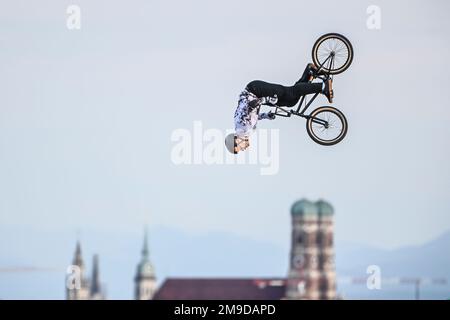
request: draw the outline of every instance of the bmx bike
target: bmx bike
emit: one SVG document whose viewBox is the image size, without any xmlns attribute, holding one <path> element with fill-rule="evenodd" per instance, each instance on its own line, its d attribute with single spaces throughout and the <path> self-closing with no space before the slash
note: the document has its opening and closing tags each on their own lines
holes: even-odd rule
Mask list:
<svg viewBox="0 0 450 320">
<path fill-rule="evenodd" d="M 306 119 L 306 129 L 311 139 L 318 144 L 328 146 L 334 145 L 343 140 L 347 133 L 348 125 L 346 118 L 340 110 L 331 106 L 322 106 L 315 109 L 309 114 L 305 113 L 320 93 L 315 93 L 308 102 L 306 96 L 302 96 L 299 101 L 298 106 L 290 108 L 276 105 L 268 105 L 276 109 L 271 113 L 277 116 L 288 117 L 295 115 Z M 318 79 L 325 81 L 332 79 L 334 75 L 339 74 L 348 69 L 353 59 L 353 48 L 349 40 L 341 34 L 335 33 L 328 33 L 317 39 L 312 49 L 312 60 L 317 69 L 314 73 L 311 81 Z"/>
</svg>

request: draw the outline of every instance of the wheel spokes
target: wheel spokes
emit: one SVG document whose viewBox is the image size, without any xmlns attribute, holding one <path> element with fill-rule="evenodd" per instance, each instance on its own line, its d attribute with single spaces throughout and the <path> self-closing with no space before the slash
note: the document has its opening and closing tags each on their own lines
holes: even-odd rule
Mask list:
<svg viewBox="0 0 450 320">
<path fill-rule="evenodd" d="M 329 111 L 323 111 L 318 114 L 313 118 L 325 123 L 312 122 L 311 129 L 313 134 L 320 140 L 329 142 L 338 139 L 342 133 L 344 128 L 344 125 L 341 118 L 333 112 Z"/>
<path fill-rule="evenodd" d="M 325 39 L 322 43 L 320 43 L 317 49 L 317 56 L 318 62 L 321 66 L 331 54 L 334 54 L 333 68 L 329 70 L 337 70 L 343 67 L 347 62 L 349 58 L 349 49 L 346 43 L 342 40 L 338 38 L 332 38 Z"/>
</svg>

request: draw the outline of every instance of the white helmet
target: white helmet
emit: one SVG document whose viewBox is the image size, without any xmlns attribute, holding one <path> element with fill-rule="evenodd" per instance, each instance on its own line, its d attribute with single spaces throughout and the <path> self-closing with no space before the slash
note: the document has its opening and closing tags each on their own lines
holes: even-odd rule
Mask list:
<svg viewBox="0 0 450 320">
<path fill-rule="evenodd" d="M 227 135 L 225 139 L 225 145 L 227 149 L 230 153 L 237 154 L 236 135 L 232 133 L 228 135 Z"/>
<path fill-rule="evenodd" d="M 236 154 L 240 151 L 246 150 L 248 148 L 249 144 L 249 140 L 248 136 L 241 136 L 234 134 L 229 134 L 225 139 L 225 143 L 227 150 L 231 153 Z"/>
</svg>

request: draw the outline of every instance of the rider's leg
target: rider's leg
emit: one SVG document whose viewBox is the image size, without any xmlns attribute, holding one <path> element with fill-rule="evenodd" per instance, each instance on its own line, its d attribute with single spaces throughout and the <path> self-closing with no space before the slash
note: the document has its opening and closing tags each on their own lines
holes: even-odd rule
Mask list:
<svg viewBox="0 0 450 320">
<path fill-rule="evenodd" d="M 294 86 L 288 87 L 284 87 L 285 91 L 283 96 L 283 100 L 287 107 L 291 107 L 295 105 L 299 101 L 302 96 L 309 94 L 318 93 L 322 93 L 323 83 L 298 82 Z"/>
<path fill-rule="evenodd" d="M 323 83 L 319 83 L 299 82 L 294 85 L 295 86 L 289 87 L 292 91 L 292 94 L 299 97 L 304 95 L 316 93 L 322 93 L 323 87 Z"/>
<path fill-rule="evenodd" d="M 308 82 L 306 83 L 300 82 L 290 87 L 286 87 L 286 95 L 285 99 L 291 102 L 288 105 L 292 106 L 296 104 L 302 95 L 303 96 L 309 94 L 320 93 L 326 96 L 330 103 L 332 103 L 333 93 L 332 86 L 332 82 L 330 78 L 326 82 L 318 83 L 312 83 Z"/>
</svg>

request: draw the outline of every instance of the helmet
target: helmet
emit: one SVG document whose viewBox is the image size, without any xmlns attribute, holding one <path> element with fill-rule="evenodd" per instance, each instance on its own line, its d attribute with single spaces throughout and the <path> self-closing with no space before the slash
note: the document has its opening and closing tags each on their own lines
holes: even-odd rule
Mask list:
<svg viewBox="0 0 450 320">
<path fill-rule="evenodd" d="M 248 136 L 241 136 L 234 134 L 230 134 L 226 136 L 225 141 L 225 145 L 227 149 L 230 153 L 236 154 L 240 151 L 246 150 L 247 149 L 249 145 L 249 141 Z"/>
<path fill-rule="evenodd" d="M 236 144 L 236 138 L 235 134 L 231 133 L 232 134 L 227 135 L 225 139 L 225 145 L 227 149 L 230 153 L 237 154 L 237 150 L 236 149 L 237 145 Z"/>
</svg>

